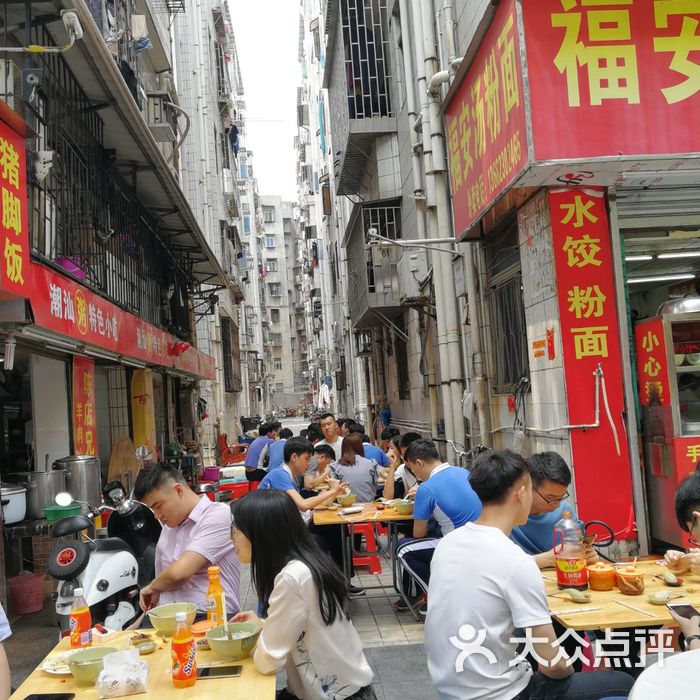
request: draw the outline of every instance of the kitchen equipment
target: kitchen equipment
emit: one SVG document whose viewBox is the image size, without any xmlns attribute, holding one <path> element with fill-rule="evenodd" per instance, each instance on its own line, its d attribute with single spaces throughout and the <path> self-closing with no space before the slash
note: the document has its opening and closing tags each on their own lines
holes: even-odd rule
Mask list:
<svg viewBox="0 0 700 700">
<path fill-rule="evenodd" d="M 44 518 L 44 508 L 55 503 L 56 494 L 66 491 L 66 483 L 67 475 L 65 470 L 56 469 L 47 471 L 30 471 L 16 472 L 6 475 L 9 481 L 16 484 L 23 483 L 27 485 L 27 517 L 37 519 Z"/>
<path fill-rule="evenodd" d="M 44 507 L 42 516 L 50 523 L 52 523 L 67 517 L 76 516 L 81 514 L 82 506 L 78 503 L 67 505 L 66 506 L 58 505 L 49 505 Z"/>
<path fill-rule="evenodd" d="M 101 505 L 101 471 L 99 458 L 92 456 L 78 456 L 74 455 L 54 461 L 53 470 L 65 470 L 67 474 L 67 490 L 76 501 L 81 501 L 88 504 L 90 508 L 95 508 Z"/>
<path fill-rule="evenodd" d="M 26 494 L 27 490 L 24 486 L 4 484 L 0 486 L 0 491 L 2 508 L 5 525 L 10 525 L 24 520 L 26 513 Z"/>
<path fill-rule="evenodd" d="M 683 298 L 671 300 L 663 303 L 659 308 L 657 315 L 689 313 L 700 311 L 700 297 L 696 296 L 689 296 Z"/>
</svg>

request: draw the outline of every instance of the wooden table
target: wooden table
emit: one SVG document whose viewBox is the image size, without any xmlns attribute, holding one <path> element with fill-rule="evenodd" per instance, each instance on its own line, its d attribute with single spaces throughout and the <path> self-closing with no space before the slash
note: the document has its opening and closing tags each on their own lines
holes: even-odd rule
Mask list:
<svg viewBox="0 0 700 700">
<path fill-rule="evenodd" d="M 313 513 L 313 520 L 315 525 L 324 526 L 332 526 L 347 525 L 343 529 L 342 544 L 343 569 L 348 585 L 350 584 L 353 554 L 366 555 L 367 552 L 356 552 L 353 544 L 354 528 L 355 524 L 380 523 L 386 525 L 388 529 L 388 540 L 386 548 L 380 546 L 378 537 L 374 537 L 378 543 L 376 552 L 368 552 L 377 555 L 390 554 L 392 565 L 392 587 L 407 603 L 416 620 L 420 620 L 419 614 L 410 607 L 410 602 L 403 589 L 397 566 L 396 550 L 398 542 L 397 522 L 414 520 L 412 515 L 401 515 L 388 506 L 381 510 L 377 509 L 377 502 L 356 504 L 364 509 L 360 512 L 347 515 L 342 515 L 339 510 L 315 509 Z M 366 586 L 367 590 L 386 589 L 385 585 Z"/>
<path fill-rule="evenodd" d="M 665 625 L 676 625 L 665 605 L 654 605 L 647 600 L 647 594 L 663 590 L 672 594 L 685 593 L 684 597 L 676 598 L 671 602 L 688 603 L 700 609 L 700 576 L 695 576 L 688 572 L 679 576 L 684 581 L 681 587 L 669 587 L 651 574 L 663 574 L 668 569 L 659 563 L 660 558 L 650 558 L 649 560 L 637 562 L 636 567 L 644 574 L 645 590 L 643 594 L 638 596 L 622 595 L 617 587 L 610 591 L 599 591 L 589 590 L 592 602 L 585 604 L 575 603 L 565 596 L 547 598 L 552 615 L 566 628 L 585 630 L 631 628 L 641 628 Z M 547 594 L 557 592 L 556 575 L 555 570 L 543 570 L 542 574 Z M 633 606 L 639 610 L 630 609 L 616 601 Z M 577 612 L 571 614 L 559 613 L 564 610 Z M 585 612 L 588 607 L 591 611 Z"/>
<path fill-rule="evenodd" d="M 198 650 L 196 656 L 197 664 L 201 666 L 242 665 L 242 672 L 239 678 L 205 679 L 198 680 L 191 688 L 178 689 L 173 686 L 170 674 L 171 661 L 170 640 L 164 640 L 154 635 L 158 648 L 152 654 L 140 657 L 149 664 L 148 691 L 133 698 L 162 698 L 176 694 L 178 698 L 195 699 L 218 696 L 244 700 L 270 700 L 275 698 L 276 675 L 262 675 L 255 668 L 252 657 L 239 661 L 221 661 L 211 650 Z M 11 696 L 12 700 L 22 700 L 30 694 L 61 693 L 76 693 L 76 700 L 97 700 L 98 694 L 96 688 L 78 685 L 72 675 L 52 675 L 40 669 L 41 663 Z M 70 652 L 69 639 L 65 638 L 47 655 L 46 659 Z M 119 633 L 115 640 L 103 645 L 122 649 L 130 632 Z"/>
</svg>

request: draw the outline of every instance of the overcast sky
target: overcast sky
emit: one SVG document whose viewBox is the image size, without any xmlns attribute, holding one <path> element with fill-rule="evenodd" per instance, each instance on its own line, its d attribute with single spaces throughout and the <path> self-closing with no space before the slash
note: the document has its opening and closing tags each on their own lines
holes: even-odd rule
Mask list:
<svg viewBox="0 0 700 700">
<path fill-rule="evenodd" d="M 293 146 L 293 140 L 296 133 L 296 89 L 300 81 L 300 67 L 298 61 L 299 5 L 292 0 L 228 0 L 241 65 L 246 105 L 246 147 L 253 152 L 254 174 L 257 178 L 260 194 L 281 196 L 286 199 L 296 200 L 296 156 Z"/>
</svg>

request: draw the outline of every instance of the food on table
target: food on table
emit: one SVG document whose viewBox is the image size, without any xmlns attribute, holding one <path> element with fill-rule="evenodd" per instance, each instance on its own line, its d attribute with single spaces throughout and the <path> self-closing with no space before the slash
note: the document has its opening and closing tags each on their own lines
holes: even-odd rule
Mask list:
<svg viewBox="0 0 700 700">
<path fill-rule="evenodd" d="M 619 588 L 621 593 L 627 595 L 640 595 L 645 591 L 644 576 L 640 570 L 633 566 L 628 566 L 617 569 L 617 579 Z"/>
<path fill-rule="evenodd" d="M 674 594 L 667 591 L 658 591 L 648 595 L 648 599 L 650 603 L 657 605 L 664 605 L 674 598 L 681 597 L 686 594 Z"/>
<path fill-rule="evenodd" d="M 569 598 L 573 601 L 579 603 L 588 603 L 591 599 L 590 593 L 571 588 L 568 588 L 548 595 L 552 597 L 564 596 Z"/>
<path fill-rule="evenodd" d="M 336 499 L 342 507 L 347 507 L 352 506 L 355 502 L 357 498 L 355 494 L 350 494 L 346 492 L 346 494 L 338 495 Z"/>
<path fill-rule="evenodd" d="M 139 632 L 131 635 L 130 638 L 130 642 L 134 645 L 145 642 L 151 641 L 151 636 L 147 634 Z"/>
<path fill-rule="evenodd" d="M 665 585 L 671 587 L 678 587 L 682 585 L 683 579 L 678 577 L 672 572 L 664 572 L 663 575 L 659 574 L 654 574 L 654 577 L 664 582 Z"/>
<path fill-rule="evenodd" d="M 668 560 L 666 561 L 666 565 L 669 571 L 676 574 L 683 573 L 689 570 L 690 566 L 689 561 L 687 556 L 683 555 L 682 556 Z"/>
<path fill-rule="evenodd" d="M 68 660 L 69 654 L 65 654 L 53 657 L 45 660 L 41 666 L 42 670 L 48 673 L 56 675 L 68 675 L 71 673 L 68 664 Z"/>
<path fill-rule="evenodd" d="M 614 569 L 611 565 L 601 562 L 597 562 L 588 566 L 589 586 L 592 590 L 603 591 L 613 590 L 615 581 L 615 573 Z"/>
</svg>

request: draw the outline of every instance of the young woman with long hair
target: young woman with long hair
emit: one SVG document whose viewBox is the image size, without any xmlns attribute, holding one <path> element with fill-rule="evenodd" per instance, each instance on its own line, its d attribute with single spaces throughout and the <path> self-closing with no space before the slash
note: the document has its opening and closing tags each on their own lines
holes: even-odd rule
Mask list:
<svg viewBox="0 0 700 700">
<path fill-rule="evenodd" d="M 373 674 L 363 653 L 361 640 L 349 618 L 349 605 L 345 579 L 340 571 L 315 543 L 291 498 L 282 490 L 253 491 L 237 502 L 234 511 L 233 542 L 242 563 L 250 563 L 252 579 L 266 619 L 262 620 L 252 611 L 238 613 L 232 621 L 252 621 L 263 627 L 254 654 L 255 667 L 262 673 L 274 673 L 286 666 L 289 689 L 279 692 L 278 699 L 325 700 L 377 700 L 371 685 Z"/>
</svg>

